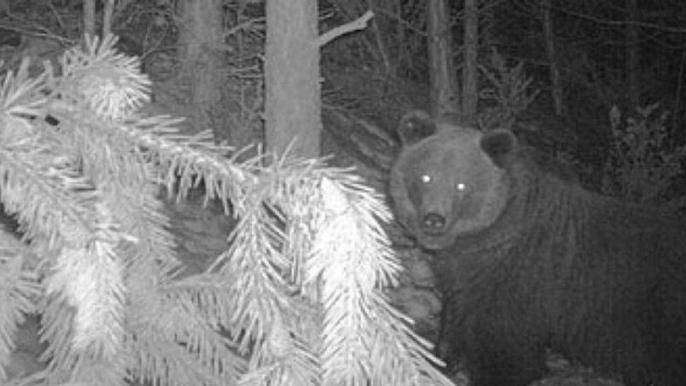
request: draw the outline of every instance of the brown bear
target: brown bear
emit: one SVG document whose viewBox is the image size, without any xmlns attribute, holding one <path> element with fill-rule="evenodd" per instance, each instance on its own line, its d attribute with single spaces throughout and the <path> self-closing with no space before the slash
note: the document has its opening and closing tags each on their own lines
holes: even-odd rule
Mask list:
<svg viewBox="0 0 686 386">
<path fill-rule="evenodd" d="M 565 177 L 522 145 L 510 131 L 496 130 L 485 133 L 442 119 L 434 120 L 422 112 L 412 112 L 401 120 L 399 131 L 402 147 L 391 174 L 390 192 L 397 219 L 422 246 L 435 254 L 433 268 L 444 296 L 445 318 L 440 346 L 445 346 L 445 361 L 460 363 L 475 386 L 523 386 L 546 375 L 546 349 L 561 354 L 567 359 L 623 381 L 628 386 L 686 386 L 686 231 L 680 219 L 652 208 L 638 207 L 582 189 L 575 180 Z"/>
</svg>

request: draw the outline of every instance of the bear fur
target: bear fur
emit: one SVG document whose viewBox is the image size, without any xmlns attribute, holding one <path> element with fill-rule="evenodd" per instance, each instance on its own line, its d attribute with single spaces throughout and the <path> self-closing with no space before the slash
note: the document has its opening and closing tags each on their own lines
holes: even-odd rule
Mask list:
<svg viewBox="0 0 686 386">
<path fill-rule="evenodd" d="M 449 364 L 461 363 L 474 386 L 522 386 L 546 376 L 546 349 L 607 376 L 618 377 L 628 386 L 686 386 L 686 231 L 680 219 L 651 208 L 638 207 L 584 190 L 573 180 L 562 176 L 523 145 L 509 131 L 497 130 L 485 133 L 444 120 L 433 120 L 426 114 L 414 111 L 401 120 L 399 131 L 402 147 L 391 174 L 390 192 L 397 220 L 425 248 L 434 252 L 433 267 L 444 298 L 444 327 L 439 347 L 444 346 L 442 354 Z"/>
</svg>

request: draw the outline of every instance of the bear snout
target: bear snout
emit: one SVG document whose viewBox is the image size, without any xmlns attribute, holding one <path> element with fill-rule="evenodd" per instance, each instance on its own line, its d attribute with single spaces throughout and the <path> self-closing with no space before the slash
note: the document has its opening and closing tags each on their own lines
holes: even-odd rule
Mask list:
<svg viewBox="0 0 686 386">
<path fill-rule="evenodd" d="M 430 234 L 443 233 L 446 223 L 446 218 L 442 215 L 435 212 L 431 212 L 423 216 L 421 224 L 424 232 Z"/>
</svg>

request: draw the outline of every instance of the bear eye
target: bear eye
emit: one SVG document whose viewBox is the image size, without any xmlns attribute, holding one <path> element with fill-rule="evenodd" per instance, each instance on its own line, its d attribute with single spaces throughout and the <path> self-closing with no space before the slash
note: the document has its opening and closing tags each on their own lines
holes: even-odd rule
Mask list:
<svg viewBox="0 0 686 386">
<path fill-rule="evenodd" d="M 427 174 L 425 174 L 420 177 L 422 183 L 427 184 L 431 182 L 432 180 L 431 176 Z"/>
</svg>

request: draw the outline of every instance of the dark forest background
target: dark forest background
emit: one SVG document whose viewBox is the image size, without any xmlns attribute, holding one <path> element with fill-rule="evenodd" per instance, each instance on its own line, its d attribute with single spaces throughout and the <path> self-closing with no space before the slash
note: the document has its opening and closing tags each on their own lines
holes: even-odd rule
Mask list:
<svg viewBox="0 0 686 386">
<path fill-rule="evenodd" d="M 686 123 L 686 2 L 679 0 L 651 1 L 627 0 L 458 0 L 319 0 L 316 17 L 319 36 L 331 36 L 319 43 L 321 72 L 310 71 L 321 87 L 321 109 L 312 109 L 322 121 L 306 128 L 319 143 L 298 156 L 327 155 L 334 166 L 354 165 L 367 182 L 383 193 L 399 143 L 394 130 L 401 115 L 418 108 L 437 114 L 454 114 L 465 122 L 486 130 L 505 127 L 515 131 L 521 140 L 547 155 L 590 189 L 639 203 L 665 205 L 674 210 L 684 210 Z M 263 1 L 179 0 L 0 0 L 0 76 L 17 69 L 24 58 L 32 59 L 31 75 L 41 74 L 44 61 L 55 63 L 65 50 L 81 44 L 85 31 L 110 31 L 120 37 L 116 47 L 124 53 L 141 57 L 142 69 L 152 81 L 152 101 L 143 108 L 142 115 L 170 114 L 187 118 L 181 128 L 190 135 L 210 127 L 215 142 L 226 142 L 238 148 L 268 143 L 269 119 L 265 81 L 268 76 L 267 7 Z M 427 267 L 408 242 L 396 249 L 410 276 L 393 296 L 395 303 L 416 321 L 418 332 L 435 339 L 440 308 Z M 221 224 L 221 229 L 210 235 L 210 223 L 220 217 L 215 213 L 200 222 L 198 206 L 189 206 L 170 216 L 180 219 L 182 231 L 192 228 L 192 238 L 202 237 L 203 248 L 225 236 L 235 224 Z M 296 106 L 310 103 L 312 95 L 285 95 Z M 271 18 L 295 23 L 299 16 L 283 11 Z M 206 253 L 213 257 L 227 248 L 224 243 Z M 36 341 L 30 350 L 32 360 L 41 349 Z M 234 157 L 248 159 L 255 154 L 249 150 Z M 199 255 L 195 249 L 185 248 L 193 260 Z M 397 245 L 403 236 L 392 234 Z M 371 20 L 364 18 L 368 11 L 374 12 Z"/>
</svg>

